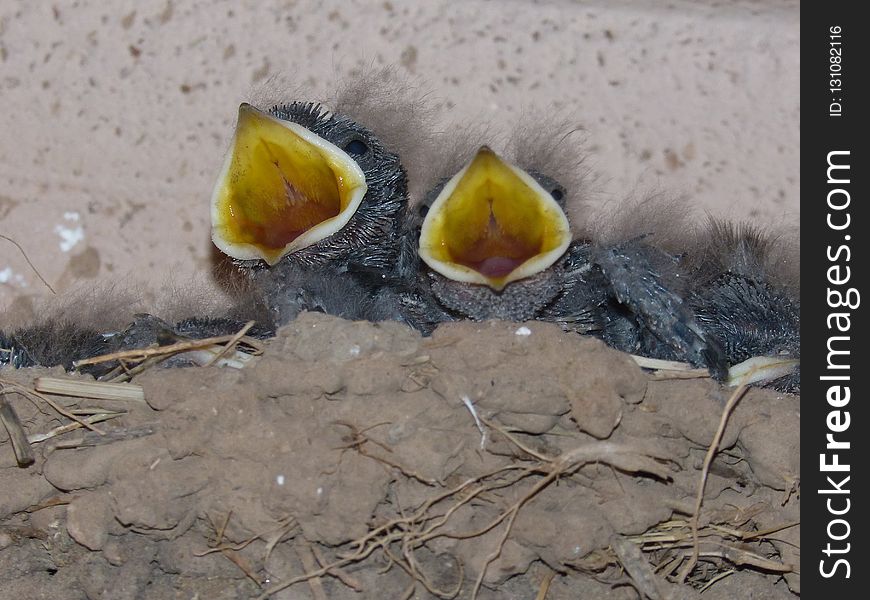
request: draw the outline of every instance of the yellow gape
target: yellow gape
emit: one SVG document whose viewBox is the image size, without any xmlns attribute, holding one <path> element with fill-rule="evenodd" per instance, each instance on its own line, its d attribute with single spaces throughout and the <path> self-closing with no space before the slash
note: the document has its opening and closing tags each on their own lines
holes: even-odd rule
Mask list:
<svg viewBox="0 0 870 600">
<path fill-rule="evenodd" d="M 213 192 L 211 208 L 213 241 L 220 250 L 234 258 L 245 260 L 262 259 L 272 266 L 288 254 L 316 243 L 341 229 L 355 213 L 367 190 L 364 174 L 358 164 L 341 149 L 298 124 L 276 118 L 247 104 L 242 104 L 231 149 Z"/>
<path fill-rule="evenodd" d="M 500 291 L 509 283 L 538 273 L 550 267 L 567 249 L 571 240 L 570 228 L 565 214 L 550 194 L 525 171 L 501 159 L 489 147 L 483 146 L 469 164 L 450 179 L 433 203 L 422 225 L 419 250 L 420 257 L 435 271 L 453 280 L 486 285 Z"/>
</svg>

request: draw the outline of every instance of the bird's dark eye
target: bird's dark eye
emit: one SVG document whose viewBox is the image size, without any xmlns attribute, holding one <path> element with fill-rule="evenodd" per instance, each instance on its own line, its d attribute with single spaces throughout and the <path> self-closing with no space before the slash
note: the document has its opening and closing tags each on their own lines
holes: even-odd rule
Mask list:
<svg viewBox="0 0 870 600">
<path fill-rule="evenodd" d="M 429 206 L 425 204 L 421 204 L 418 210 L 419 214 L 421 217 L 425 217 L 427 215 L 429 210 Z"/>
<path fill-rule="evenodd" d="M 366 154 L 369 150 L 369 148 L 367 144 L 361 140 L 355 139 L 346 144 L 343 149 L 349 154 L 355 156 L 361 156 Z"/>
<path fill-rule="evenodd" d="M 562 200 L 564 196 L 564 192 L 560 188 L 556 188 L 551 191 L 551 195 L 557 202 Z"/>
</svg>

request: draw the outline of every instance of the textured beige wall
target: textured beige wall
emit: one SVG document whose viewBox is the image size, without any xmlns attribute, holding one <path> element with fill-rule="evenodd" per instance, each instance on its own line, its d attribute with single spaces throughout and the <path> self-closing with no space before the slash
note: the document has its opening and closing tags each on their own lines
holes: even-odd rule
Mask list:
<svg viewBox="0 0 870 600">
<path fill-rule="evenodd" d="M 799 4 L 795 2 L 641 2 L 417 1 L 198 0 L 38 2 L 0 0 L 0 232 L 17 240 L 46 279 L 58 288 L 110 278 L 160 283 L 170 272 L 177 280 L 208 270 L 211 259 L 207 200 L 230 136 L 238 105 L 263 80 L 280 73 L 317 97 L 344 73 L 361 66 L 392 64 L 426 80 L 434 107 L 453 118 L 498 120 L 534 107 L 553 107 L 588 127 L 592 154 L 589 164 L 603 176 L 599 184 L 604 201 L 634 189 L 661 189 L 688 194 L 703 211 L 793 226 L 799 217 Z M 0 239 L 0 308 L 19 295 L 44 293 L 44 289 L 13 245 Z"/>
</svg>

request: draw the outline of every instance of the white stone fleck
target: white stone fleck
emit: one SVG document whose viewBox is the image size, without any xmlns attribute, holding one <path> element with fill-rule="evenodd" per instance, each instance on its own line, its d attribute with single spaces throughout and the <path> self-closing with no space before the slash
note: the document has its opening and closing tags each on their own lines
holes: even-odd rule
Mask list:
<svg viewBox="0 0 870 600">
<path fill-rule="evenodd" d="M 285 476 L 283 475 L 277 475 L 276 480 L 277 485 L 282 486 L 284 485 L 285 481 Z"/>
<path fill-rule="evenodd" d="M 531 331 L 528 327 L 524 326 L 520 326 L 515 332 L 515 335 L 522 336 L 527 336 L 531 335 Z"/>
</svg>

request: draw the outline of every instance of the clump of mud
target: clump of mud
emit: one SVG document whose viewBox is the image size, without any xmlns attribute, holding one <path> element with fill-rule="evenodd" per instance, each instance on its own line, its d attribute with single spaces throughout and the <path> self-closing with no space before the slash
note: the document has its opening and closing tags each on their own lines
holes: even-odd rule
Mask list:
<svg viewBox="0 0 870 600">
<path fill-rule="evenodd" d="M 799 397 L 749 389 L 732 413 L 706 482 L 695 546 L 691 524 L 703 462 L 731 392 L 708 379 L 660 380 L 638 368 L 630 357 L 546 323 L 445 323 L 428 339 L 397 323 L 354 323 L 308 313 L 284 329 L 246 369 L 149 369 L 134 381 L 144 387 L 146 403 L 52 398 L 71 411 L 97 406 L 124 414 L 99 424 L 100 433 L 78 429 L 34 444 L 36 464 L 18 468 L 6 432 L 0 427 L 0 587 L 7 597 L 118 599 L 212 598 L 548 598 L 699 598 L 765 597 L 792 598 L 799 594 Z M 36 376 L 65 376 L 59 370 L 2 370 L 4 396 L 31 436 L 71 423 L 47 405 L 15 392 L 12 382 L 28 388 Z"/>
</svg>

